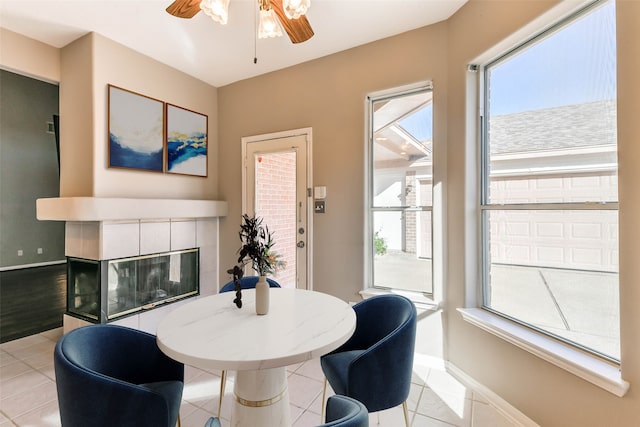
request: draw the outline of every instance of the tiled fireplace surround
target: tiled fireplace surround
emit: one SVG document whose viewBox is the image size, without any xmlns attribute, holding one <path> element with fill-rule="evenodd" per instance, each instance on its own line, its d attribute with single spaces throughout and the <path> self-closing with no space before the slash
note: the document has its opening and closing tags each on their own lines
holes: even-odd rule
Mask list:
<svg viewBox="0 0 640 427">
<path fill-rule="evenodd" d="M 219 218 L 227 213 L 227 202 L 203 200 L 147 199 L 79 197 L 37 199 L 37 219 L 43 220 L 65 221 L 65 255 L 94 260 L 105 260 L 194 248 L 200 248 L 200 297 L 217 293 L 219 264 Z M 185 299 L 111 322 L 154 333 L 157 324 L 166 313 L 189 301 Z M 88 323 L 83 320 L 64 314 L 64 332 Z"/>
</svg>

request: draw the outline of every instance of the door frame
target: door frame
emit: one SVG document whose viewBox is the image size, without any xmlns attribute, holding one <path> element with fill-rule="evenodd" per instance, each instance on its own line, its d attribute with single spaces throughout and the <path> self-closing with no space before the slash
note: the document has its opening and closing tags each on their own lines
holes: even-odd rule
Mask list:
<svg viewBox="0 0 640 427">
<path fill-rule="evenodd" d="M 306 212 L 307 216 L 306 239 L 305 253 L 307 258 L 306 263 L 306 270 L 307 284 L 306 289 L 313 290 L 313 218 L 314 211 L 313 206 L 313 200 L 312 139 L 312 127 L 303 128 L 272 133 L 243 137 L 241 139 L 242 188 L 242 214 L 247 213 L 247 208 L 248 204 L 246 187 L 247 183 L 247 173 L 248 163 L 246 158 L 247 152 L 247 144 L 257 142 L 263 142 L 267 141 L 298 136 L 304 136 L 306 143 L 306 177 L 307 181 L 306 198 Z"/>
</svg>

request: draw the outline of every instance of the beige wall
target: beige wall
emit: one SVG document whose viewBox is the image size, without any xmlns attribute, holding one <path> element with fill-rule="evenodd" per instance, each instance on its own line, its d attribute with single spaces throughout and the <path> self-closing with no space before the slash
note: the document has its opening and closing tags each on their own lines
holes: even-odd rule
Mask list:
<svg viewBox="0 0 640 427">
<path fill-rule="evenodd" d="M 61 197 L 78 196 L 192 199 L 218 199 L 217 89 L 203 82 L 149 58 L 97 34 L 89 34 L 60 49 L 53 47 L 5 30 L 0 30 L 0 67 L 37 78 L 60 83 L 61 159 L 61 178 L 60 193 Z M 111 84 L 204 114 L 208 116 L 209 147 L 208 178 L 203 178 L 108 168 L 107 84 Z"/>
<path fill-rule="evenodd" d="M 620 152 L 630 155 L 620 162 L 621 250 L 621 271 L 623 366 L 624 377 L 633 384 L 625 398 L 620 398 L 464 322 L 455 309 L 475 302 L 478 277 L 475 237 L 476 210 L 475 107 L 466 102 L 476 76 L 465 71 L 468 63 L 503 50 L 516 40 L 522 40 L 558 12 L 554 11 L 555 1 L 471 1 L 447 22 L 414 31 L 274 73 L 219 88 L 221 180 L 220 197 L 229 201 L 230 215 L 222 221 L 221 247 L 235 248 L 241 205 L 240 137 L 311 126 L 314 130 L 314 185 L 327 185 L 327 213 L 314 217 L 314 286 L 318 289 L 352 301 L 363 286 L 364 138 L 364 97 L 366 93 L 428 79 L 434 80 L 435 143 L 447 165 L 439 164 L 440 174 L 447 173 L 443 200 L 447 200 L 445 244 L 448 256 L 445 262 L 445 340 L 449 360 L 543 426 L 629 426 L 640 424 L 640 398 L 633 387 L 640 377 L 639 314 L 634 307 L 640 299 L 634 283 L 640 282 L 640 268 L 633 264 L 634 254 L 640 253 L 640 228 L 633 219 L 640 217 L 640 196 L 631 189 L 640 177 L 631 165 L 640 162 L 640 151 L 632 141 L 640 139 L 640 130 L 634 116 L 640 109 L 638 87 L 633 78 L 638 66 L 640 32 L 633 27 L 640 19 L 640 2 L 622 1 L 619 5 L 619 84 L 621 95 L 619 108 Z M 234 249 L 221 252 L 221 265 L 233 265 Z M 560 7 L 565 10 L 576 6 L 576 2 L 564 2 Z"/>
<path fill-rule="evenodd" d="M 638 305 L 640 298 L 640 264 L 637 257 L 640 252 L 640 194 L 637 187 L 640 180 L 640 121 L 638 117 L 640 110 L 640 85 L 638 81 L 640 66 L 640 8 L 640 2 L 631 0 L 618 1 L 617 19 L 618 49 L 618 132 L 619 150 L 620 246 L 620 272 L 621 345 L 622 369 L 623 377 L 632 384 L 625 410 L 635 417 L 636 424 L 640 425 L 640 391 L 637 387 L 640 383 L 640 312 Z"/>
<path fill-rule="evenodd" d="M 6 70 L 29 76 L 34 78 L 52 83 L 56 83 L 60 82 L 60 50 L 40 42 L 23 36 L 0 27 L 0 67 Z"/>
<path fill-rule="evenodd" d="M 433 80 L 437 96 L 446 100 L 446 64 L 440 58 L 446 58 L 447 25 L 443 23 L 276 72 L 219 88 L 220 152 L 220 197 L 229 202 L 229 215 L 221 221 L 221 272 L 233 265 L 241 213 L 241 137 L 306 127 L 313 127 L 313 185 L 327 186 L 327 212 L 314 215 L 314 286 L 316 290 L 327 292 L 349 301 L 357 301 L 363 284 L 364 142 L 365 119 L 364 115 L 365 95 L 370 92 L 429 79 Z M 443 138 L 446 131 L 441 120 L 435 130 L 436 138 Z M 435 117 L 444 118 L 444 106 L 436 105 Z M 221 283 L 229 278 L 223 274 Z"/>
<path fill-rule="evenodd" d="M 92 87 L 93 75 L 93 63 L 92 59 L 93 47 L 93 35 L 88 35 L 61 49 L 60 119 L 60 197 L 81 196 L 94 196 L 94 171 L 96 167 L 94 152 L 96 145 L 93 129 L 94 119 L 94 96 Z"/>
<path fill-rule="evenodd" d="M 105 84 L 109 82 L 209 114 L 211 136 L 217 131 L 211 120 L 217 115 L 220 126 L 217 174 L 210 164 L 211 189 L 208 180 L 151 177 L 144 173 L 111 171 L 105 168 L 104 155 L 87 150 L 95 160 L 96 187 L 103 195 L 115 191 L 129 192 L 128 185 L 132 184 L 137 192 L 151 194 L 166 183 L 168 194 L 192 194 L 181 185 L 197 184 L 198 192 L 229 201 L 229 216 L 221 221 L 221 271 L 233 265 L 241 207 L 240 139 L 245 136 L 309 127 L 313 127 L 314 185 L 327 185 L 327 214 L 315 215 L 314 282 L 317 289 L 354 301 L 363 284 L 364 142 L 364 98 L 366 93 L 429 79 L 434 80 L 434 116 L 435 148 L 447 163 L 434 172 L 446 176 L 443 199 L 447 199 L 445 243 L 448 247 L 443 281 L 445 285 L 445 327 L 446 357 L 454 364 L 543 426 L 640 426 L 640 397 L 636 389 L 640 381 L 640 286 L 640 264 L 635 259 L 640 250 L 640 193 L 636 190 L 640 177 L 640 120 L 640 87 L 637 83 L 637 71 L 640 67 L 640 1 L 618 0 L 618 21 L 619 149 L 621 321 L 623 377 L 632 383 L 629 392 L 621 399 L 462 321 L 455 309 L 475 300 L 477 277 L 475 231 L 468 226 L 475 223 L 475 159 L 473 155 L 475 110 L 467 104 L 467 90 L 474 77 L 466 73 L 466 65 L 498 47 L 506 48 L 505 40 L 518 33 L 523 38 L 529 25 L 556 4 L 552 1 L 471 1 L 449 21 L 217 89 L 218 99 L 210 106 L 195 93 L 203 87 L 196 81 L 101 38 L 96 39 L 96 54 L 90 59 L 106 69 L 92 71 L 93 77 L 79 86 L 90 85 L 94 103 L 104 106 Z M 90 126 L 96 148 L 106 133 L 104 111 L 95 113 Z M 31 59 L 25 73 L 42 75 Z M 179 89 L 165 87 L 177 76 Z M 209 95 L 215 100 L 216 91 L 208 87 Z M 9 65 L 3 52 L 0 65 Z M 216 176 L 219 181 L 219 193 L 215 194 Z M 61 90 L 69 83 L 63 76 Z M 114 178 L 113 186 L 103 181 Z M 79 53 L 88 48 L 79 44 Z"/>
<path fill-rule="evenodd" d="M 93 79 L 91 92 L 93 99 L 94 182 L 93 195 L 99 197 L 128 197 L 194 199 L 217 199 L 218 166 L 218 147 L 217 136 L 218 130 L 217 89 L 203 82 L 147 57 L 97 34 L 93 34 L 93 52 L 90 58 L 93 68 Z M 108 168 L 108 154 L 106 143 L 108 137 L 107 108 L 107 84 L 118 86 L 208 116 L 208 178 L 181 175 L 144 172 Z"/>
</svg>

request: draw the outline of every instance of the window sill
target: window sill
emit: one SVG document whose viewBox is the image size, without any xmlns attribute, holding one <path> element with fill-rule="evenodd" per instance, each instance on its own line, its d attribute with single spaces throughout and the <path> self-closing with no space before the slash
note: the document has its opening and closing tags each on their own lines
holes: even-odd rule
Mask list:
<svg viewBox="0 0 640 427">
<path fill-rule="evenodd" d="M 619 397 L 625 396 L 630 384 L 622 378 L 620 368 L 596 357 L 582 352 L 521 326 L 479 308 L 458 308 L 464 320 L 517 346 L 522 349 L 531 353 Z"/>
<path fill-rule="evenodd" d="M 403 291 L 397 290 L 376 288 L 370 287 L 359 292 L 364 299 L 377 295 L 388 294 L 392 293 L 404 296 L 411 300 L 415 304 L 417 308 L 427 310 L 435 311 L 440 308 L 440 304 L 432 299 L 419 292 Z"/>
</svg>

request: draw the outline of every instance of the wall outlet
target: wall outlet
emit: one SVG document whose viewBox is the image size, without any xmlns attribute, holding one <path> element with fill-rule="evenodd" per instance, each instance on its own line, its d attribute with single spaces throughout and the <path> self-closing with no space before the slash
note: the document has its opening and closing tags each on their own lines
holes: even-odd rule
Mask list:
<svg viewBox="0 0 640 427">
<path fill-rule="evenodd" d="M 37 254 L 43 254 L 43 249 L 41 248 L 37 248 Z"/>
<path fill-rule="evenodd" d="M 17 251 L 17 255 L 19 256 L 23 256 L 23 250 L 21 249 Z"/>
</svg>

